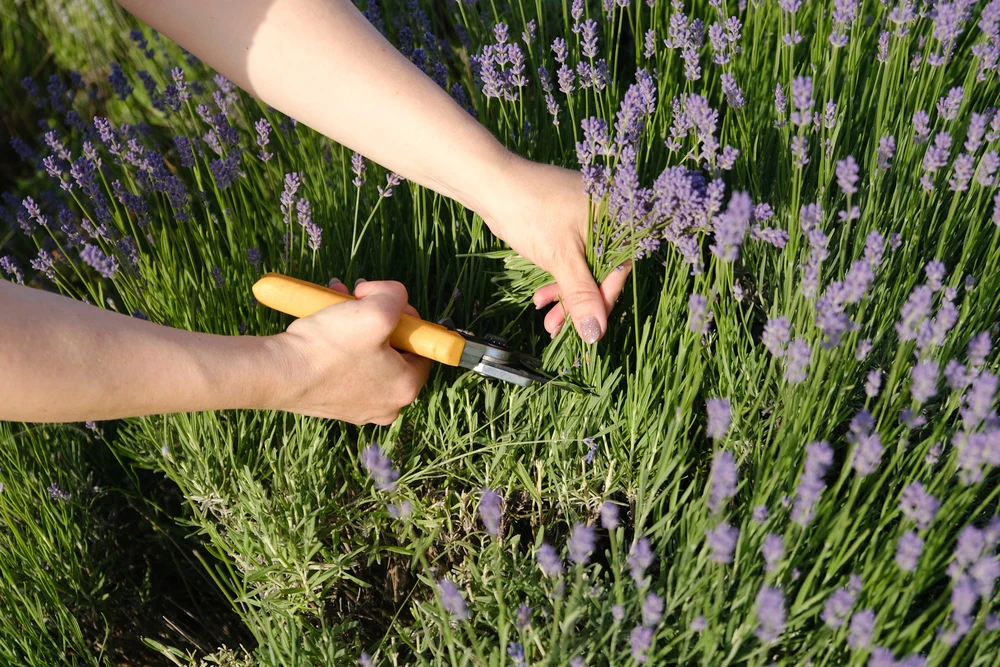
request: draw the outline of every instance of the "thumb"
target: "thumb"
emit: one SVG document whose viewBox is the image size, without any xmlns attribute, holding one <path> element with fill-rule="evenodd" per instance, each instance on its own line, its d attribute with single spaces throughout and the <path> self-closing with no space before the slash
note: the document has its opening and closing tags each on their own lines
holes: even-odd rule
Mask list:
<svg viewBox="0 0 1000 667">
<path fill-rule="evenodd" d="M 584 258 L 582 255 L 571 258 L 558 272 L 552 272 L 558 285 L 561 303 L 569 313 L 582 340 L 589 344 L 597 342 L 603 335 L 606 329 L 607 317 L 604 299 Z"/>
</svg>

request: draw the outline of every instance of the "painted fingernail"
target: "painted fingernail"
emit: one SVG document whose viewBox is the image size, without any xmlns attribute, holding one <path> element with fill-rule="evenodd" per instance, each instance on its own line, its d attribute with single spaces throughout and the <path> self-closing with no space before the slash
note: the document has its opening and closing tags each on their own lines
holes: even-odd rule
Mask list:
<svg viewBox="0 0 1000 667">
<path fill-rule="evenodd" d="M 355 282 L 354 288 L 355 286 L 355 288 L 359 285 L 363 283 L 368 282 L 363 278 L 358 278 Z"/>
<path fill-rule="evenodd" d="M 342 284 L 342 282 L 339 278 L 335 277 L 334 277 L 330 279 L 328 286 L 332 289 L 335 285 Z"/>
<path fill-rule="evenodd" d="M 592 316 L 581 321 L 579 327 L 579 332 L 583 341 L 589 344 L 595 343 L 600 337 L 602 333 L 600 324 L 596 317 Z"/>
<path fill-rule="evenodd" d="M 563 327 L 562 323 L 556 327 L 556 328 L 551 334 L 551 338 L 554 339 L 559 335 Z"/>
</svg>

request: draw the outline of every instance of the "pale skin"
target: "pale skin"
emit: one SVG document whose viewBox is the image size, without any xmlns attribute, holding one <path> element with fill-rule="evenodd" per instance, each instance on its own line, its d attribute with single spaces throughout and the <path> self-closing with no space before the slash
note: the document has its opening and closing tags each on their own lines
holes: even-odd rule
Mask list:
<svg viewBox="0 0 1000 667">
<path fill-rule="evenodd" d="M 559 301 L 545 317 L 545 329 L 554 336 L 570 317 L 583 340 L 593 344 L 606 332 L 608 315 L 625 283 L 629 270 L 614 271 L 598 286 L 585 260 L 588 202 L 579 172 L 525 160 L 511 153 L 440 88 L 392 47 L 347 0 L 118 0 L 123 7 L 188 50 L 254 96 L 321 133 L 410 180 L 453 199 L 481 215 L 493 233 L 553 276 L 555 282 L 540 289 L 533 299 L 538 309 Z M 417 396 L 429 373 L 429 361 L 390 349 L 387 339 L 403 311 L 414 314 L 400 283 L 373 280 L 355 286 L 356 301 L 332 306 L 274 336 L 219 336 L 171 329 L 28 288 L 0 281 L 0 420 L 47 422 L 102 420 L 152 414 L 222 409 L 275 409 L 356 423 L 388 424 Z M 347 288 L 337 281 L 330 286 L 347 293 Z"/>
</svg>

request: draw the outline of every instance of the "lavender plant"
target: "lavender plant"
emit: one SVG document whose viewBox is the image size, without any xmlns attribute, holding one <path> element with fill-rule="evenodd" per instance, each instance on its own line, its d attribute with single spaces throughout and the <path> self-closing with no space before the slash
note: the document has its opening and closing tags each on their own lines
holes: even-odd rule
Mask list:
<svg viewBox="0 0 1000 667">
<path fill-rule="evenodd" d="M 163 472 L 188 499 L 189 520 L 211 544 L 212 569 L 258 643 L 252 659 L 262 665 L 358 660 L 363 664 L 988 664 L 1000 646 L 996 583 L 1000 570 L 998 367 L 993 349 L 1000 310 L 999 86 L 1000 2 L 624 2 L 494 5 L 462 1 L 435 15 L 418 3 L 372 2 L 364 13 L 397 47 L 513 149 L 529 157 L 577 168 L 594 205 L 588 256 L 599 279 L 632 260 L 630 284 L 601 345 L 586 349 L 567 328 L 543 353 L 548 367 L 576 373 L 597 389 L 593 397 L 505 387 L 438 369 L 422 396 L 393 427 L 369 431 L 268 413 L 177 415 L 128 421 L 108 443 L 133 465 Z M 450 314 L 537 351 L 548 338 L 523 310 L 548 276 L 489 237 L 481 220 L 259 104 L 170 45 L 148 57 L 141 29 L 132 52 L 101 82 L 115 115 L 68 121 L 65 110 L 21 151 L 46 185 L 3 201 L 11 238 L 0 262 L 7 275 L 158 322 L 231 334 L 277 332 L 283 320 L 251 302 L 249 287 L 262 270 L 279 270 L 319 282 L 362 275 L 401 279 L 426 317 Z"/>
</svg>

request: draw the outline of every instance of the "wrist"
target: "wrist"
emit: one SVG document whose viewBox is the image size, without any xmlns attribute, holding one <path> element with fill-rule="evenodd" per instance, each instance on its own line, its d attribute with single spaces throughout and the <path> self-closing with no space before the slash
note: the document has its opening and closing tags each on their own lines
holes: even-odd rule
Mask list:
<svg viewBox="0 0 1000 667">
<path fill-rule="evenodd" d="M 455 177 L 449 180 L 439 191 L 476 213 L 488 223 L 497 218 L 497 213 L 511 197 L 519 192 L 516 184 L 518 172 L 522 170 L 526 161 L 507 149 L 491 135 L 488 135 L 481 148 L 472 155 L 464 157 L 456 164 Z"/>
<path fill-rule="evenodd" d="M 295 384 L 293 379 L 301 374 L 293 342 L 287 332 L 275 335 L 254 337 L 250 339 L 255 351 L 246 357 L 251 360 L 248 372 L 248 380 L 245 386 L 247 405 L 250 409 L 281 410 L 292 402 Z"/>
</svg>

